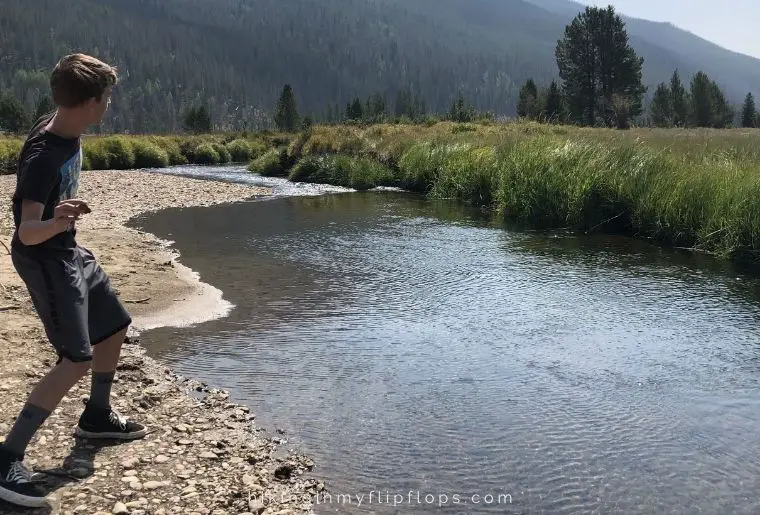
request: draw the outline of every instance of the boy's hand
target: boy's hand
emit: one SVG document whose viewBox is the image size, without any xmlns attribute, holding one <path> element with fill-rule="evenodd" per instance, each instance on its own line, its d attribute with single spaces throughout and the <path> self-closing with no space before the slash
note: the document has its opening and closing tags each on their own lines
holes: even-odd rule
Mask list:
<svg viewBox="0 0 760 515">
<path fill-rule="evenodd" d="M 66 204 L 70 205 L 74 207 L 80 211 L 80 214 L 88 214 L 92 211 L 86 201 L 78 199 L 70 199 L 60 202 L 57 207 Z"/>
<path fill-rule="evenodd" d="M 87 214 L 91 212 L 91 210 L 85 201 L 72 199 L 60 202 L 55 208 L 54 214 L 54 218 L 59 229 L 63 231 L 70 227 L 71 223 L 79 220 L 82 214 Z"/>
</svg>

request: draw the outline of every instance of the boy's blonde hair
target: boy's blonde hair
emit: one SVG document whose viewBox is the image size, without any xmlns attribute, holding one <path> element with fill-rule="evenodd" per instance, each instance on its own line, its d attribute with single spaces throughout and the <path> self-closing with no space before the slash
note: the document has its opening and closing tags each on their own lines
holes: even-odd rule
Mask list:
<svg viewBox="0 0 760 515">
<path fill-rule="evenodd" d="M 89 55 L 78 53 L 65 56 L 57 64 L 51 76 L 50 84 L 54 103 L 58 106 L 71 108 L 79 106 L 92 98 L 100 101 L 107 88 L 113 86 L 118 82 L 117 69 Z"/>
</svg>

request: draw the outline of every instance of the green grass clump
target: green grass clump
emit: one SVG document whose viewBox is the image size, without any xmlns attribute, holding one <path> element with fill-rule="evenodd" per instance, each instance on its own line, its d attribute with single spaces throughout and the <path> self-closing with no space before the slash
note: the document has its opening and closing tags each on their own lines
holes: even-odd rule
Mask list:
<svg viewBox="0 0 760 515">
<path fill-rule="evenodd" d="M 221 158 L 219 154 L 212 144 L 204 143 L 195 148 L 193 152 L 193 162 L 197 164 L 207 165 L 219 163 Z"/>
<path fill-rule="evenodd" d="M 188 158 L 182 153 L 179 142 L 180 138 L 178 137 L 164 137 L 152 136 L 148 140 L 166 152 L 169 160 L 169 165 L 173 166 L 180 165 L 184 165 L 189 163 Z"/>
<path fill-rule="evenodd" d="M 109 162 L 109 166 L 114 169 L 130 169 L 135 167 L 135 154 L 133 146 L 129 139 L 122 136 L 115 136 L 104 139 L 104 148 L 108 156 Z"/>
<path fill-rule="evenodd" d="M 261 156 L 267 151 L 267 145 L 260 141 L 250 141 L 246 139 L 238 138 L 226 144 L 226 147 L 230 154 L 232 162 L 239 163 L 248 162 Z"/>
<path fill-rule="evenodd" d="M 15 138 L 8 138 L 0 137 L 0 175 L 5 174 L 12 174 L 16 173 L 18 162 L 18 156 L 22 147 L 22 140 Z"/>
<path fill-rule="evenodd" d="M 361 190 L 365 190 L 380 186 L 395 186 L 397 182 L 392 171 L 386 166 L 372 159 L 341 155 L 323 155 L 321 156 L 308 156 L 303 158 L 294 166 L 289 175 L 290 180 L 296 182 L 325 183 Z"/>
<path fill-rule="evenodd" d="M 286 172 L 286 168 L 283 163 L 282 156 L 283 152 L 277 149 L 272 149 L 267 152 L 258 158 L 253 160 L 248 167 L 248 170 L 255 173 L 258 173 L 263 176 L 284 176 Z"/>
<path fill-rule="evenodd" d="M 135 163 L 134 164 L 136 168 L 161 168 L 169 165 L 169 156 L 167 152 L 156 144 L 148 141 L 139 141 L 134 144 Z"/>
<path fill-rule="evenodd" d="M 218 163 L 223 164 L 229 163 L 231 160 L 231 156 L 225 145 L 220 143 L 212 143 L 211 145 L 216 152 L 219 156 L 219 160 Z"/>
</svg>

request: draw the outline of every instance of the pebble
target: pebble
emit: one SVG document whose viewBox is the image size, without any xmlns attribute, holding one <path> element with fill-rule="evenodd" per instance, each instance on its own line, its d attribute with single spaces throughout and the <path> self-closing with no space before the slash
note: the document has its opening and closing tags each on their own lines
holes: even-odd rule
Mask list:
<svg viewBox="0 0 760 515">
<path fill-rule="evenodd" d="M 154 461 L 157 463 L 164 463 L 170 460 L 170 458 L 164 455 L 158 455 L 155 459 Z"/>
<path fill-rule="evenodd" d="M 139 458 L 130 458 L 122 462 L 122 466 L 126 469 L 131 469 L 135 467 L 139 462 Z"/>
<path fill-rule="evenodd" d="M 116 515 L 125 515 L 129 513 L 129 510 L 125 504 L 121 502 L 117 502 L 112 510 L 113 514 Z"/>
</svg>

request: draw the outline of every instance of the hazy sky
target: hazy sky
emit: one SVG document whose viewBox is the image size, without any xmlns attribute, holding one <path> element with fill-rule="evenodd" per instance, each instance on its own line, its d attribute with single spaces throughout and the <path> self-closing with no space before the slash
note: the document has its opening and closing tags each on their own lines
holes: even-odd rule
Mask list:
<svg viewBox="0 0 760 515">
<path fill-rule="evenodd" d="M 605 1 L 593 0 L 579 0 L 583 4 L 604 6 L 613 5 L 618 12 L 634 17 L 657 21 L 668 21 L 679 27 L 731 50 L 751 55 L 760 58 L 760 0 L 609 0 Z"/>
</svg>

